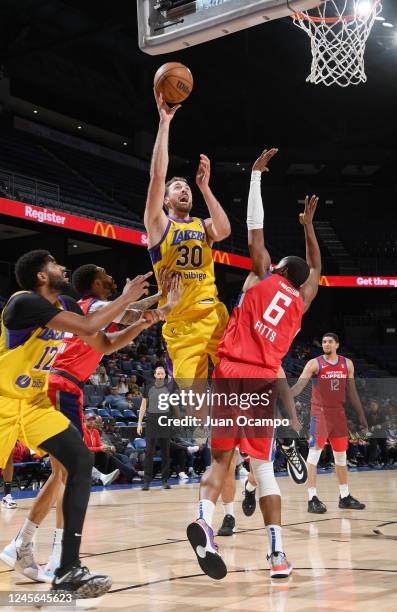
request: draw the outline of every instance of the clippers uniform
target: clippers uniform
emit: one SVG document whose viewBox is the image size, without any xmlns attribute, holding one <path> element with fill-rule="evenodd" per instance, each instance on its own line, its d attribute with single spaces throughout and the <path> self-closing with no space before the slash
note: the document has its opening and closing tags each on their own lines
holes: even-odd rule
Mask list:
<svg viewBox="0 0 397 612">
<path fill-rule="evenodd" d="M 167 347 L 170 374 L 179 382 L 180 386 L 190 386 L 193 378 L 208 378 L 208 356 L 217 364 L 216 351 L 228 321 L 228 313 L 226 307 L 217 297 L 212 250 L 207 237 L 205 221 L 196 217 L 181 221 L 168 216 L 168 223 L 163 236 L 159 243 L 148 250 L 157 280 L 159 269 L 164 266 L 181 275 L 184 293 L 179 303 L 166 318 L 162 331 Z M 162 306 L 165 302 L 163 298 L 158 305 Z"/>
<path fill-rule="evenodd" d="M 11 296 L 3 310 L 1 318 L 0 353 L 0 467 L 4 467 L 18 439 L 40 454 L 46 454 L 39 449 L 42 442 L 66 429 L 69 425 L 68 419 L 55 409 L 47 393 L 49 372 L 65 333 L 48 328 L 45 325 L 62 310 L 70 310 L 82 315 L 81 309 L 73 299 L 67 296 L 59 296 L 55 305 L 36 293 L 29 291 L 20 291 Z"/>
<path fill-rule="evenodd" d="M 310 447 L 324 448 L 325 444 L 328 438 L 334 451 L 341 452 L 346 451 L 348 447 L 348 431 L 346 415 L 343 403 L 346 395 L 346 383 L 348 376 L 347 359 L 340 354 L 336 363 L 332 364 L 323 355 L 317 358 L 318 368 L 317 374 L 312 379 L 312 395 L 311 402 Z"/>
<path fill-rule="evenodd" d="M 285 278 L 277 274 L 268 274 L 259 284 L 247 290 L 234 310 L 218 350 L 218 356 L 221 360 L 214 370 L 214 392 L 224 393 L 228 396 L 248 394 L 264 395 L 263 402 L 256 401 L 247 409 L 238 407 L 232 411 L 229 406 L 213 407 L 213 417 L 233 416 L 233 427 L 229 428 L 215 426 L 212 430 L 211 447 L 215 449 L 226 450 L 239 446 L 240 450 L 257 459 L 272 460 L 274 450 L 274 430 L 273 426 L 251 425 L 239 427 L 237 421 L 239 415 L 244 414 L 254 419 L 273 418 L 275 402 L 277 394 L 274 383 L 283 359 L 289 348 L 293 339 L 300 329 L 305 304 L 299 292 Z"/>
<path fill-rule="evenodd" d="M 73 424 L 83 437 L 82 423 L 83 419 L 83 390 L 84 384 L 95 371 L 104 355 L 85 343 L 78 337 L 70 333 L 65 333 L 64 338 L 49 376 L 48 394 L 52 402 Z M 91 296 L 77 301 L 84 315 L 89 314 L 109 303 Z M 115 323 L 111 323 L 105 331 L 112 332 L 117 331 L 119 326 Z"/>
</svg>

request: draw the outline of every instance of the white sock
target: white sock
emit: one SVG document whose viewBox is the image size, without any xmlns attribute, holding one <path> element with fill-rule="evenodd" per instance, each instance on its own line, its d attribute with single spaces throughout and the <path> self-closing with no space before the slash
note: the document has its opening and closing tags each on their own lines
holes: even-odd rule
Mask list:
<svg viewBox="0 0 397 612">
<path fill-rule="evenodd" d="M 315 487 L 311 488 L 311 487 L 308 488 L 308 492 L 309 502 L 315 496 L 317 496 L 317 492 Z"/>
<path fill-rule="evenodd" d="M 22 527 L 14 540 L 20 545 L 24 545 L 28 544 L 32 541 L 35 534 L 36 530 L 39 526 L 38 524 L 32 522 L 28 519 L 25 519 L 24 523 Z"/>
<path fill-rule="evenodd" d="M 252 485 L 250 481 L 247 478 L 246 482 L 245 487 L 248 492 L 252 492 L 256 490 L 256 486 Z"/>
<path fill-rule="evenodd" d="M 64 528 L 55 528 L 54 532 L 53 547 L 51 555 L 52 557 L 60 560 L 62 547 L 63 529 Z"/>
<path fill-rule="evenodd" d="M 339 485 L 340 494 L 341 498 L 347 497 L 349 494 L 349 489 L 348 484 L 342 484 L 344 485 Z"/>
<path fill-rule="evenodd" d="M 234 517 L 235 516 L 234 511 L 234 501 L 227 503 L 222 502 L 224 513 L 224 515 L 230 515 Z"/>
<path fill-rule="evenodd" d="M 281 526 L 277 525 L 267 525 L 266 528 L 268 536 L 269 544 L 269 554 L 276 552 L 283 552 L 282 534 L 282 530 Z"/>
<path fill-rule="evenodd" d="M 203 519 L 212 529 L 212 524 L 213 516 L 215 509 L 215 504 L 209 500 L 203 499 L 199 501 L 198 508 L 198 514 L 200 519 Z"/>
</svg>

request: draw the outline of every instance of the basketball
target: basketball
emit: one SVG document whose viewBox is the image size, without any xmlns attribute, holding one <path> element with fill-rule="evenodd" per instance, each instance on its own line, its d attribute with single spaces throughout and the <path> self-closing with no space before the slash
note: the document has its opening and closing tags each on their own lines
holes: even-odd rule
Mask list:
<svg viewBox="0 0 397 612">
<path fill-rule="evenodd" d="M 157 71 L 154 78 L 154 86 L 156 93 L 161 93 L 165 101 L 170 104 L 177 104 L 182 102 L 187 99 L 191 92 L 193 87 L 193 77 L 191 71 L 183 64 L 176 62 L 170 62 L 161 66 Z"/>
</svg>

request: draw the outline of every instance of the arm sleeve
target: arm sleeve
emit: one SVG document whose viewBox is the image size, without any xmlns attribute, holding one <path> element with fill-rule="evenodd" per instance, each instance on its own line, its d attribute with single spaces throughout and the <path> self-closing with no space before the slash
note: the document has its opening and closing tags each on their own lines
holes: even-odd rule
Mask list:
<svg viewBox="0 0 397 612">
<path fill-rule="evenodd" d="M 92 313 L 102 308 L 110 303 L 110 302 L 100 300 L 96 300 L 90 305 L 88 313 Z M 119 323 L 123 317 L 125 313 L 124 311 L 119 315 L 115 317 L 114 316 L 113 322 L 115 323 Z"/>
<path fill-rule="evenodd" d="M 253 171 L 251 174 L 250 190 L 249 191 L 247 213 L 247 224 L 248 230 L 259 229 L 263 228 L 264 218 L 264 212 L 261 191 L 261 171 Z"/>
</svg>

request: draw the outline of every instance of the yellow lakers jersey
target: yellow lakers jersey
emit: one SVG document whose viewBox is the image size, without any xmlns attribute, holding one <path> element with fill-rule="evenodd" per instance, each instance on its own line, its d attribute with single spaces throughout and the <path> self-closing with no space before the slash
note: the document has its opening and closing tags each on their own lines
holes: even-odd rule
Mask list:
<svg viewBox="0 0 397 612">
<path fill-rule="evenodd" d="M 3 310 L 1 320 L 0 351 L 0 396 L 30 400 L 48 389 L 48 374 L 58 351 L 58 347 L 61 343 L 64 336 L 64 332 L 47 328 L 39 327 L 32 330 L 8 330 L 4 324 L 4 317 L 7 307 L 7 303 Z M 60 309 L 64 309 L 62 304 L 59 300 L 55 305 Z M 26 291 L 21 291 L 14 294 L 10 299 L 19 294 L 32 292 Z"/>
<path fill-rule="evenodd" d="M 168 217 L 168 223 L 163 236 L 159 243 L 149 249 L 150 255 L 157 280 L 158 280 L 158 270 L 164 266 L 173 271 L 181 273 L 184 292 L 181 300 L 170 316 L 174 318 L 181 315 L 188 316 L 193 313 L 200 303 L 215 302 L 217 295 L 217 289 L 215 284 L 214 265 L 211 247 L 208 242 L 204 220 L 194 217 L 184 220 L 178 220 Z M 166 300 L 161 300 L 159 306 L 163 305 Z"/>
</svg>

